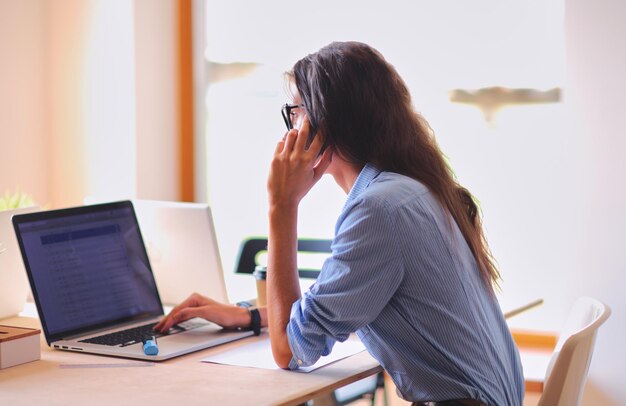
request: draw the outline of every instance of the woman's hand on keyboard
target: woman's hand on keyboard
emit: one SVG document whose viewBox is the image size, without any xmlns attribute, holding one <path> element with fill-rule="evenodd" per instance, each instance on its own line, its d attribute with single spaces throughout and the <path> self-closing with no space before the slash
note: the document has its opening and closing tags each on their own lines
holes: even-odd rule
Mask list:
<svg viewBox="0 0 626 406">
<path fill-rule="evenodd" d="M 247 309 L 233 305 L 220 303 L 216 301 L 196 293 L 194 293 L 180 304 L 171 310 L 172 311 L 154 326 L 154 331 L 166 332 L 174 325 L 184 321 L 195 317 L 199 317 L 215 323 L 226 328 L 244 327 L 250 325 L 250 316 Z"/>
</svg>

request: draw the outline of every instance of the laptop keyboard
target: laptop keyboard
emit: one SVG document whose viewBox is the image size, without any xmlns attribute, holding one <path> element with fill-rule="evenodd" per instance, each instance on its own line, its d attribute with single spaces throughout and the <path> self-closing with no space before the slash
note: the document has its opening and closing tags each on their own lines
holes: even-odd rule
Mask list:
<svg viewBox="0 0 626 406">
<path fill-rule="evenodd" d="M 171 335 L 186 331 L 205 325 L 206 324 L 202 322 L 187 321 L 174 326 L 165 334 L 152 330 L 156 323 L 151 323 L 144 325 L 91 338 L 80 340 L 81 342 L 111 346 L 118 346 L 123 347 L 142 342 L 145 337 L 151 337 L 153 336 L 157 338 L 167 335 Z"/>
</svg>

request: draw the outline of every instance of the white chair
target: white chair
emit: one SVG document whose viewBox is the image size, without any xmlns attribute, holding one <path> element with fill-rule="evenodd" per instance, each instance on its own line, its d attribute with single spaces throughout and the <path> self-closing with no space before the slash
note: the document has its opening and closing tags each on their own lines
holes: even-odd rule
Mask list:
<svg viewBox="0 0 626 406">
<path fill-rule="evenodd" d="M 610 308 L 598 300 L 586 297 L 581 297 L 575 303 L 560 335 L 546 373 L 543 393 L 537 406 L 580 406 L 584 387 L 592 355 L 598 328 L 607 320 L 611 312 Z"/>
</svg>

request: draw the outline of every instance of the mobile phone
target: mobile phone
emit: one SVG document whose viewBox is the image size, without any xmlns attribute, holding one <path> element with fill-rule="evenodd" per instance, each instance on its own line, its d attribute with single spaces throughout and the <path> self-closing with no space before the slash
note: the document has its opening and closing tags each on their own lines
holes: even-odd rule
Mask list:
<svg viewBox="0 0 626 406">
<path fill-rule="evenodd" d="M 309 118 L 309 133 L 307 137 L 307 141 L 305 147 L 307 149 L 309 149 L 314 139 L 317 135 L 317 126 L 312 123 L 311 122 Z M 318 157 L 322 155 L 327 146 L 326 140 L 322 146 L 318 155 Z M 302 122 L 300 122 L 297 128 L 302 128 Z"/>
</svg>

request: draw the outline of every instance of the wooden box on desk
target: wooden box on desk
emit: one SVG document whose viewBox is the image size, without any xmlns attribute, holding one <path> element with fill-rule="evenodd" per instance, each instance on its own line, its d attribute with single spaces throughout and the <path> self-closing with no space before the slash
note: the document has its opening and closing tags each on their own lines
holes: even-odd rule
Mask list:
<svg viewBox="0 0 626 406">
<path fill-rule="evenodd" d="M 0 325 L 0 369 L 6 368 L 17 365 L 41 359 L 40 334 L 40 330 L 19 327 L 15 327 Z"/>
</svg>

